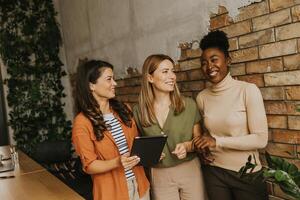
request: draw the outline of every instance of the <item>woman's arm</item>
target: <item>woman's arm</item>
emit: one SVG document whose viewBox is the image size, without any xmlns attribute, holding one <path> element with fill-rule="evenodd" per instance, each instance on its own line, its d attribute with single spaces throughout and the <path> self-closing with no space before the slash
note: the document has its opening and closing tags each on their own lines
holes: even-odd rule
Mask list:
<svg viewBox="0 0 300 200">
<path fill-rule="evenodd" d="M 123 155 L 110 160 L 95 160 L 90 164 L 88 165 L 86 169 L 86 173 L 91 174 L 103 173 L 114 169 L 120 167 L 124 167 L 125 170 L 130 169 L 136 165 L 140 160 L 137 156 L 133 156 L 129 157 L 127 153 L 126 155 Z"/>
<path fill-rule="evenodd" d="M 200 138 L 202 134 L 201 132 L 201 128 L 199 123 L 198 123 L 194 125 L 193 130 L 193 138 Z M 194 145 L 192 141 L 193 140 L 182 143 L 186 146 L 185 147 L 187 152 L 193 152 L 194 150 Z"/>
<path fill-rule="evenodd" d="M 103 173 L 114 169 L 121 166 L 120 159 L 120 157 L 116 157 L 116 158 L 109 160 L 104 160 L 106 161 L 101 160 L 97 160 L 91 161 L 93 162 L 89 164 L 84 171 L 88 174 L 92 174 Z"/>
<path fill-rule="evenodd" d="M 192 152 L 194 151 L 194 147 L 193 140 L 192 140 L 181 143 L 178 143 L 175 148 L 175 149 L 172 153 L 176 155 L 179 158 L 177 159 L 181 159 L 185 158 L 188 152 Z M 199 123 L 196 123 L 193 128 L 193 138 L 202 136 L 201 135 L 201 131 Z"/>
<path fill-rule="evenodd" d="M 219 147 L 234 149 L 239 150 L 253 150 L 263 148 L 267 145 L 268 139 L 268 135 L 265 133 L 251 133 L 251 134 L 243 136 L 229 137 L 217 137 L 216 140 L 216 146 Z"/>
</svg>

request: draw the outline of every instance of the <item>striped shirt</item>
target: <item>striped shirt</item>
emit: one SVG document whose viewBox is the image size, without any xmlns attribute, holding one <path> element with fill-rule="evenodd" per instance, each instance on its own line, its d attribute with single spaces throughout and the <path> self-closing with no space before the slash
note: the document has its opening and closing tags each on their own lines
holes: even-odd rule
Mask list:
<svg viewBox="0 0 300 200">
<path fill-rule="evenodd" d="M 111 133 L 114 140 L 117 146 L 120 155 L 122 155 L 129 152 L 129 150 L 127 142 L 124 134 L 120 124 L 117 118 L 116 119 L 112 113 L 108 113 L 110 114 L 105 114 L 103 115 L 105 123 L 110 126 L 109 132 Z M 127 180 L 131 180 L 131 179 L 135 178 L 134 174 L 131 168 L 127 170 L 125 170 L 125 175 Z"/>
</svg>

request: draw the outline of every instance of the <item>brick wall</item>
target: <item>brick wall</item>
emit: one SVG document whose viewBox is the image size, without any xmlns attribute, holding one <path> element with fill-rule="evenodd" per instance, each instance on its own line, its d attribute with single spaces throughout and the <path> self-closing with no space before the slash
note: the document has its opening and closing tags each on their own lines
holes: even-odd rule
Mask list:
<svg viewBox="0 0 300 200">
<path fill-rule="evenodd" d="M 283 157 L 294 163 L 300 168 L 300 113 L 295 111 L 297 106 L 300 105 L 300 0 L 266 0 L 259 3 L 255 3 L 239 9 L 239 15 L 233 19 L 229 16 L 225 7 L 220 6 L 218 13 L 211 15 L 210 26 L 211 30 L 219 29 L 225 31 L 228 35 L 230 42 L 230 54 L 232 58 L 232 64 L 230 68 L 231 74 L 237 79 L 249 82 L 254 83 L 260 88 L 263 96 L 268 119 L 269 131 L 269 143 L 266 150 L 272 154 Z M 201 74 L 199 57 L 201 53 L 199 49 L 191 48 L 192 43 L 185 43 L 180 45 L 181 51 L 181 57 L 176 67 L 178 84 L 182 93 L 187 96 L 195 97 L 206 85 L 202 72 Z M 132 104 L 136 103 L 140 87 L 140 76 L 134 76 L 129 78 L 118 80 L 118 87 L 117 92 L 119 99 Z M 275 185 L 269 185 L 270 200 L 290 199 Z"/>
</svg>

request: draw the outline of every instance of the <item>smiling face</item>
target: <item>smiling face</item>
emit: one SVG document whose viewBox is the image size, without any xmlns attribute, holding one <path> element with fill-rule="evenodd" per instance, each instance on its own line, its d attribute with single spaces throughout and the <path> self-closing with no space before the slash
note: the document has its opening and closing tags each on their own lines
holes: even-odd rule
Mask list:
<svg viewBox="0 0 300 200">
<path fill-rule="evenodd" d="M 230 62 L 230 58 L 225 56 L 225 55 L 222 51 L 217 48 L 208 48 L 203 51 L 201 58 L 201 65 L 203 73 L 204 73 L 210 82 L 214 83 L 218 83 L 224 79 L 228 72 L 228 65 Z"/>
<path fill-rule="evenodd" d="M 101 99 L 110 99 L 115 97 L 115 86 L 117 85 L 115 81 L 114 80 L 113 72 L 111 68 L 106 67 L 101 70 L 101 76 L 97 79 L 95 84 L 91 83 L 90 84 L 90 88 L 94 97 L 97 101 Z"/>
<path fill-rule="evenodd" d="M 167 60 L 164 60 L 159 64 L 157 68 L 153 73 L 148 75 L 148 81 L 152 84 L 154 91 L 167 92 L 169 93 L 170 92 L 174 91 L 174 89 L 176 81 L 176 76 L 174 72 L 174 66 L 172 62 L 166 59 Z"/>
</svg>

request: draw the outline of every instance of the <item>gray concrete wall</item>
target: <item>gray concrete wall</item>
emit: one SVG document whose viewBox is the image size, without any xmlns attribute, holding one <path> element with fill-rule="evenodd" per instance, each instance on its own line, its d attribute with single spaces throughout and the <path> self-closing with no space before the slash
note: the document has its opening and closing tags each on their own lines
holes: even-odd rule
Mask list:
<svg viewBox="0 0 300 200">
<path fill-rule="evenodd" d="M 223 5 L 228 9 L 231 16 L 238 15 L 238 8 L 249 4 L 256 0 L 59 0 L 58 12 L 60 13 L 64 44 L 66 55 L 66 63 L 69 73 L 75 73 L 78 59 L 83 58 L 95 58 L 107 60 L 115 66 L 115 73 L 118 79 L 126 76 L 126 68 L 129 67 L 140 69 L 146 57 L 151 54 L 156 53 L 162 53 L 167 54 L 176 59 L 180 58 L 179 52 L 178 43 L 198 39 L 208 31 L 209 19 L 210 12 L 216 12 L 218 5 Z"/>
</svg>

